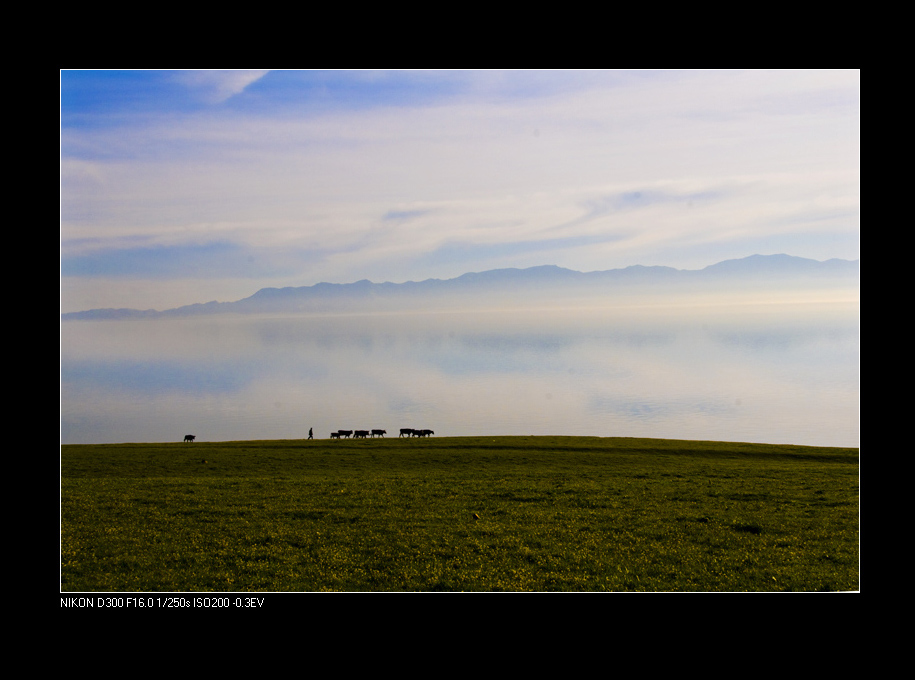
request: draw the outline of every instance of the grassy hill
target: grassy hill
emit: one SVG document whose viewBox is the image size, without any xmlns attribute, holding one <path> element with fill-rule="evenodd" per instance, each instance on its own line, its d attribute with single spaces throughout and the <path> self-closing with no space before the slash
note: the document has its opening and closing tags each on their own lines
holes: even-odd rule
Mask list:
<svg viewBox="0 0 915 680">
<path fill-rule="evenodd" d="M 207 443 L 76 445 L 61 446 L 61 592 L 427 591 L 853 591 L 859 589 L 859 449 L 646 439 L 538 436 L 405 439 L 247 441 Z"/>
</svg>

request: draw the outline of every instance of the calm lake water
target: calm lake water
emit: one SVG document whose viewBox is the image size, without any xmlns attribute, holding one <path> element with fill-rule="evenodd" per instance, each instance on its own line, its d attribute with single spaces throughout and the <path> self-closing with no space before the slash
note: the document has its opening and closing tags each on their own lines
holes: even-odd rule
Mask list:
<svg viewBox="0 0 915 680">
<path fill-rule="evenodd" d="M 391 438 L 403 427 L 432 429 L 439 436 L 547 434 L 676 438 L 840 446 L 859 446 L 859 326 L 857 302 L 584 308 L 562 310 L 363 314 L 283 317 L 216 317 L 174 320 L 67 322 L 61 324 L 61 443 L 155 442 L 181 440 L 185 434 L 196 434 L 199 441 L 306 438 L 310 426 L 321 440 L 337 429 L 385 429 Z"/>
</svg>

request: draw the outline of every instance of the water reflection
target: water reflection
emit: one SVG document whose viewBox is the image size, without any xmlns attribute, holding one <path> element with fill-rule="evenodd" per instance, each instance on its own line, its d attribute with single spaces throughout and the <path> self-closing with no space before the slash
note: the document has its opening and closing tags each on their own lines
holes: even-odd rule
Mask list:
<svg viewBox="0 0 915 680">
<path fill-rule="evenodd" d="M 402 427 L 431 428 L 439 435 L 520 434 L 566 434 L 664 437 L 857 446 L 859 394 L 857 305 L 837 304 L 740 307 L 494 311 L 472 313 L 341 315 L 285 317 L 217 317 L 193 319 L 63 323 L 61 333 L 61 436 L 63 442 L 175 441 L 192 432 L 201 440 L 304 438 L 311 426 L 319 439 L 338 429 L 386 429 L 390 434 Z"/>
</svg>

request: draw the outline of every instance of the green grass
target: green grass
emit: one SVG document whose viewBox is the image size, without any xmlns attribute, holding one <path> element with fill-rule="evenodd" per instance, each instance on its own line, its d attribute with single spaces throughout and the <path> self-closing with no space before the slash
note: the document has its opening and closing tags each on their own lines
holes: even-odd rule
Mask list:
<svg viewBox="0 0 915 680">
<path fill-rule="evenodd" d="M 859 590 L 859 450 L 734 443 L 586 437 L 482 437 L 393 439 L 61 446 L 61 590 L 69 592 L 230 591 L 846 591 Z"/>
</svg>

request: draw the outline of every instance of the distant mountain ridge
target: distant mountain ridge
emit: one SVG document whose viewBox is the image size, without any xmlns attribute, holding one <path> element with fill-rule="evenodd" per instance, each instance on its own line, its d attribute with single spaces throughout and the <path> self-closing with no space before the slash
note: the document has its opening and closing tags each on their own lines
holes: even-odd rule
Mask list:
<svg viewBox="0 0 915 680">
<path fill-rule="evenodd" d="M 583 273 L 553 265 L 545 265 L 522 269 L 508 268 L 465 274 L 452 279 L 428 279 L 420 282 L 376 283 L 366 280 L 345 284 L 323 283 L 301 287 L 263 288 L 247 298 L 233 302 L 217 302 L 197 303 L 168 310 L 98 309 L 62 314 L 62 320 L 89 320 L 176 317 L 218 314 L 246 314 L 270 312 L 322 312 L 338 310 L 373 309 L 380 306 L 423 300 L 465 299 L 469 296 L 510 296 L 515 302 L 534 294 L 587 294 L 596 295 L 650 291 L 716 290 L 721 287 L 788 286 L 805 284 L 832 285 L 858 285 L 859 261 L 834 259 L 821 261 L 780 254 L 776 255 L 753 255 L 745 258 L 722 261 L 699 270 L 679 270 L 671 267 L 634 265 L 625 268 Z"/>
</svg>

